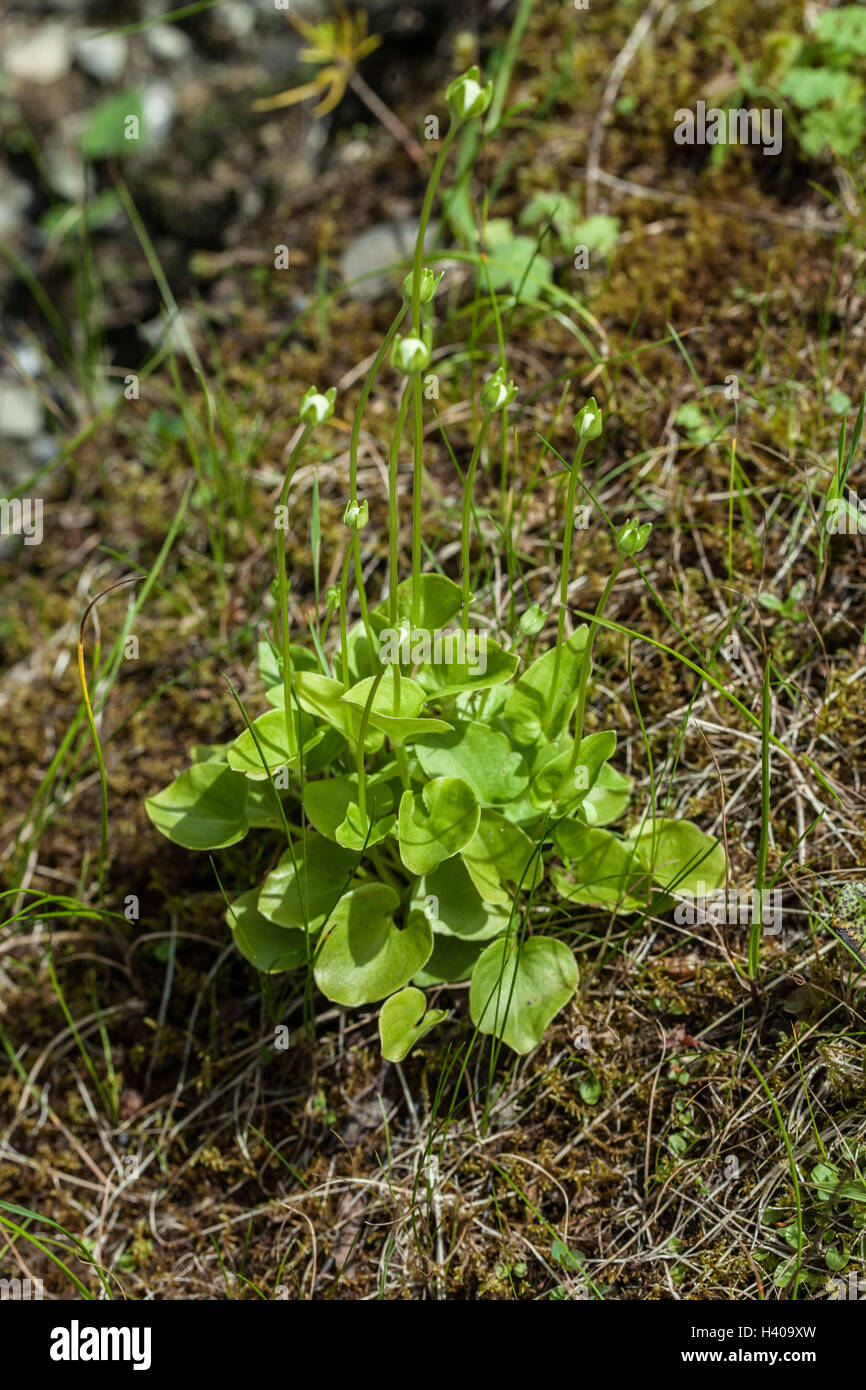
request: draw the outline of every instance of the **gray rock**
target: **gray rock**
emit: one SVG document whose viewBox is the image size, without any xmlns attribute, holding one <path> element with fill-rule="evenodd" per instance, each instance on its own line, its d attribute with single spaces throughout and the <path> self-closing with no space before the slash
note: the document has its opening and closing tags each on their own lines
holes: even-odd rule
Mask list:
<svg viewBox="0 0 866 1390">
<path fill-rule="evenodd" d="M 394 266 L 395 262 L 405 261 L 412 256 L 419 227 L 417 219 L 406 218 L 387 221 L 375 225 L 354 237 L 341 255 L 340 268 L 344 280 L 351 281 L 362 276 L 370 276 L 351 287 L 353 294 L 360 299 L 373 300 L 393 293 L 395 284 L 403 277 L 396 271 L 386 274 L 374 275 L 375 271 L 385 271 Z M 425 250 L 435 245 L 439 224 L 432 221 L 428 226 L 425 238 Z"/>
<path fill-rule="evenodd" d="M 0 434 L 9 439 L 20 440 L 31 440 L 37 437 L 42 429 L 44 410 L 39 396 L 22 382 L 6 378 L 0 378 Z"/>
<path fill-rule="evenodd" d="M 32 191 L 28 185 L 15 177 L 4 167 L 0 165 L 0 240 L 9 240 L 15 231 L 23 225 L 25 213 L 32 199 Z"/>
<path fill-rule="evenodd" d="M 126 64 L 128 47 L 126 37 L 122 35 L 101 33 L 95 29 L 86 29 L 78 32 L 74 39 L 75 60 L 81 68 L 96 80 L 110 84 L 118 81 L 122 76 Z"/>
<path fill-rule="evenodd" d="M 168 83 L 156 81 L 147 86 L 142 94 L 143 132 L 148 153 L 156 151 L 164 144 L 173 123 L 176 107 L 174 92 Z"/>
<path fill-rule="evenodd" d="M 188 56 L 192 49 L 191 41 L 185 32 L 170 24 L 157 24 L 143 30 L 143 36 L 147 45 L 154 57 L 168 63 L 180 61 Z"/>
<path fill-rule="evenodd" d="M 57 82 L 67 74 L 72 60 L 72 46 L 68 28 L 64 23 L 52 21 L 17 35 L 7 44 L 2 56 L 2 64 L 9 77 L 20 83 L 34 83 L 38 85 L 46 85 Z"/>
</svg>

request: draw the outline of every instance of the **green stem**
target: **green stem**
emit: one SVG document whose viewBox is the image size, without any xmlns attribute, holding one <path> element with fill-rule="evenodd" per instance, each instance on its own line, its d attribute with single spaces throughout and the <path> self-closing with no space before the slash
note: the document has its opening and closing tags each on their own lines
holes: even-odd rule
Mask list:
<svg viewBox="0 0 866 1390">
<path fill-rule="evenodd" d="M 470 595 L 470 568 L 469 564 L 470 524 L 475 474 L 481 451 L 489 429 L 492 417 L 488 410 L 485 415 L 475 443 L 464 486 L 462 517 L 461 558 L 462 610 L 462 626 L 464 633 L 468 630 Z"/>
<path fill-rule="evenodd" d="M 414 336 L 420 336 L 420 280 L 423 261 L 425 239 L 434 199 L 448 152 L 459 128 L 459 123 L 453 120 L 446 134 L 432 171 L 423 203 L 415 249 L 413 265 L 412 321 Z"/>
<path fill-rule="evenodd" d="M 559 610 L 553 674 L 551 686 L 551 691 L 555 693 L 559 675 L 564 634 L 573 532 L 574 528 L 574 506 L 580 467 L 586 443 L 581 442 L 571 468 L 567 493 L 563 534 L 563 552 L 561 568 Z"/>
<path fill-rule="evenodd" d="M 602 618 L 607 602 L 625 561 L 619 557 L 598 602 L 582 656 L 578 687 L 578 700 L 576 708 L 574 743 L 564 781 L 569 781 L 573 777 L 583 736 L 588 680 L 592 665 L 592 655 L 599 624 L 598 620 Z"/>
<path fill-rule="evenodd" d="M 352 557 L 352 548 L 350 544 L 346 551 L 342 568 L 340 590 L 340 636 L 342 659 L 342 675 L 344 690 L 349 691 L 350 685 L 348 634 L 348 620 L 347 616 L 348 572 L 350 561 Z"/>
<path fill-rule="evenodd" d="M 291 667 L 288 602 L 288 589 L 285 552 L 288 527 L 279 538 L 278 532 L 277 549 L 278 581 L 278 612 L 277 617 L 282 645 L 283 667 L 283 681 L 287 743 L 290 758 L 296 754 L 297 750 L 291 707 Z M 300 456 L 313 428 L 309 425 L 304 427 L 301 435 L 291 454 L 280 495 L 279 506 L 285 509 L 293 476 Z"/>
<path fill-rule="evenodd" d="M 413 462 L 412 539 L 412 584 L 411 621 L 413 628 L 417 625 L 420 614 L 421 534 L 423 466 L 423 409 L 421 372 L 412 377 L 414 430 Z"/>
<path fill-rule="evenodd" d="M 364 753 L 364 746 L 371 708 L 379 685 L 385 673 L 385 669 L 383 665 L 375 677 L 367 698 L 361 721 L 356 752 L 356 764 L 358 779 L 358 804 L 362 818 L 366 820 L 366 775 Z"/>
<path fill-rule="evenodd" d="M 350 442 L 350 466 L 349 489 L 351 503 L 357 503 L 357 481 L 359 438 L 363 414 L 373 386 L 405 313 L 403 306 L 393 320 L 365 379 L 354 414 Z M 371 650 L 374 644 L 372 631 L 370 627 L 367 602 L 363 579 L 360 545 L 360 536 L 356 532 L 353 544 L 353 556 L 360 609 Z"/>
<path fill-rule="evenodd" d="M 408 383 L 399 404 L 389 459 L 389 622 L 392 629 L 397 629 L 397 596 L 399 561 L 399 516 L 397 487 L 399 459 L 399 449 L 409 403 Z"/>
<path fill-rule="evenodd" d="M 756 873 L 756 890 L 759 910 L 754 914 L 750 932 L 748 958 L 750 979 L 755 980 L 759 970 L 761 937 L 766 887 L 766 872 L 769 842 L 770 818 L 770 720 L 771 706 L 770 661 L 768 656 L 765 662 L 762 687 L 761 736 L 761 822 Z"/>
</svg>

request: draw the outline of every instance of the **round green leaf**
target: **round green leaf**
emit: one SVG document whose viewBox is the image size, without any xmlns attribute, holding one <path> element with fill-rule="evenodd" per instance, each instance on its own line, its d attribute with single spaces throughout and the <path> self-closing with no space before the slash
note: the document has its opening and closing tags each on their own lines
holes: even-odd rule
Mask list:
<svg viewBox="0 0 866 1390">
<path fill-rule="evenodd" d="M 401 859 L 410 872 L 422 875 L 431 871 L 440 863 L 468 845 L 478 830 L 481 813 L 477 797 L 467 782 L 457 777 L 440 777 L 426 784 L 420 793 L 406 791 L 401 798 L 399 813 L 399 834 Z"/>
<path fill-rule="evenodd" d="M 484 942 L 465 941 L 455 937 L 434 936 L 433 952 L 424 965 L 413 977 L 413 983 L 422 988 L 440 984 L 467 980 L 471 976 L 473 968 L 484 948 Z"/>
<path fill-rule="evenodd" d="M 526 833 L 498 812 L 485 807 L 482 811 L 477 834 L 461 852 L 461 857 L 481 897 L 488 902 L 503 904 L 511 902 L 510 888 L 528 890 L 538 885 L 543 872 L 542 858 Z"/>
<path fill-rule="evenodd" d="M 267 780 L 269 775 L 284 767 L 297 767 L 300 755 L 289 753 L 284 709 L 270 709 L 253 721 L 250 728 L 245 728 L 228 748 L 227 759 L 229 766 L 255 781 Z M 306 720 L 304 754 L 323 738 L 324 730 L 310 731 Z M 298 717 L 294 715 L 296 734 L 299 726 Z M 262 761 L 262 753 L 267 767 L 267 772 Z"/>
<path fill-rule="evenodd" d="M 483 634 L 484 646 L 480 647 L 480 639 L 465 636 L 461 630 L 455 633 L 441 634 L 442 660 L 432 660 L 419 666 L 415 678 L 432 697 L 441 698 L 464 692 L 480 691 L 509 681 L 519 667 L 518 655 L 506 650 Z M 465 659 L 452 659 L 462 654 Z"/>
<path fill-rule="evenodd" d="M 505 717 L 515 743 L 522 746 L 533 744 L 543 736 L 552 742 L 565 731 L 578 699 L 580 673 L 588 629 L 582 624 L 561 648 L 558 664 L 555 649 L 551 649 L 535 660 L 514 685 L 505 706 Z"/>
<path fill-rule="evenodd" d="M 538 1045 L 550 1021 L 572 996 L 578 984 L 578 970 L 572 953 L 564 943 L 553 938 L 531 937 L 519 949 L 516 940 L 492 942 L 481 955 L 473 971 L 470 987 L 470 1015 L 480 1032 L 497 1036 L 516 1052 L 522 1055 L 529 1053 Z"/>
<path fill-rule="evenodd" d="M 436 936 L 460 938 L 469 941 L 487 941 L 507 930 L 511 916 L 510 907 L 485 902 L 478 892 L 461 858 L 456 856 L 443 862 L 431 873 L 417 880 L 413 892 L 410 910 L 425 912 Z"/>
<path fill-rule="evenodd" d="M 405 986 L 430 957 L 433 944 L 432 929 L 422 914 L 415 914 L 402 931 L 395 927 L 392 915 L 399 904 L 398 895 L 387 884 L 367 883 L 344 895 L 333 911 L 330 925 L 320 949 L 314 971 L 316 982 L 328 999 L 345 1006 L 358 1006 L 382 999 Z"/>
<path fill-rule="evenodd" d="M 725 853 L 722 845 L 691 822 L 661 818 L 648 822 L 632 836 L 637 861 L 651 872 L 653 879 L 666 890 L 699 895 L 719 888 L 725 879 Z"/>
<path fill-rule="evenodd" d="M 412 621 L 416 627 L 432 632 L 444 629 L 460 610 L 462 603 L 462 593 L 459 586 L 444 576 L 436 574 L 422 574 L 417 578 L 418 594 L 417 613 L 413 614 L 413 604 L 414 580 L 408 579 L 399 584 L 397 590 L 397 622 Z M 390 625 L 390 600 L 386 599 L 370 612 L 371 627 L 378 634 Z"/>
<path fill-rule="evenodd" d="M 225 915 L 239 951 L 257 969 L 266 973 L 277 973 L 295 969 L 308 962 L 308 937 L 303 931 L 283 929 L 262 916 L 257 907 L 259 889 L 252 889 L 234 901 Z"/>
<path fill-rule="evenodd" d="M 191 767 L 166 788 L 145 802 L 147 814 L 156 828 L 173 842 L 188 849 L 207 850 L 229 846 L 241 840 L 249 830 L 246 808 L 248 794 L 246 781 L 221 762 L 202 762 Z"/>
<path fill-rule="evenodd" d="M 329 839 L 343 843 L 337 832 L 346 820 L 351 806 L 357 809 L 358 795 L 357 777 L 327 777 L 304 785 L 304 809 L 315 830 Z M 384 782 L 374 785 L 368 778 L 367 789 L 367 807 L 375 822 L 393 809 L 394 799 L 390 787 Z M 369 843 L 377 843 L 372 837 Z"/>
<path fill-rule="evenodd" d="M 439 732 L 448 732 L 452 726 L 441 719 L 419 715 L 428 696 L 423 688 L 407 676 L 399 677 L 395 667 L 391 667 L 381 680 L 373 696 L 368 717 L 370 725 L 388 735 L 392 743 L 401 744 L 416 737 Z M 342 696 L 343 700 L 362 713 L 365 708 L 375 679 L 371 677 L 360 681 Z"/>
<path fill-rule="evenodd" d="M 317 931 L 326 920 L 343 892 L 358 861 L 357 855 L 317 835 L 308 835 L 283 854 L 276 867 L 267 876 L 259 894 L 258 909 L 268 919 L 285 928 Z"/>
<path fill-rule="evenodd" d="M 385 1059 L 392 1062 L 401 1062 L 420 1039 L 448 1015 L 445 1010 L 432 1010 L 426 1012 L 426 997 L 420 989 L 407 987 L 386 999 L 381 1008 L 379 1018 L 379 1029 L 382 1054 Z"/>
<path fill-rule="evenodd" d="M 482 805 L 511 802 L 521 796 L 528 786 L 528 773 L 523 756 L 512 749 L 506 737 L 485 724 L 465 722 L 457 726 L 452 733 L 416 741 L 415 751 L 427 777 L 460 776 L 472 787 Z"/>
<path fill-rule="evenodd" d="M 586 795 L 582 804 L 587 819 L 594 826 L 607 826 L 620 820 L 627 809 L 630 802 L 633 782 L 631 778 L 619 772 L 608 763 L 602 766 L 595 784 Z"/>
<path fill-rule="evenodd" d="M 555 828 L 553 834 L 554 844 L 568 864 L 573 883 L 555 871 L 553 877 L 556 888 L 565 899 L 582 904 L 615 908 L 624 913 L 646 907 L 649 894 L 649 876 L 638 860 L 633 846 L 607 830 L 594 827 L 590 828 L 575 820 L 563 820 Z"/>
</svg>

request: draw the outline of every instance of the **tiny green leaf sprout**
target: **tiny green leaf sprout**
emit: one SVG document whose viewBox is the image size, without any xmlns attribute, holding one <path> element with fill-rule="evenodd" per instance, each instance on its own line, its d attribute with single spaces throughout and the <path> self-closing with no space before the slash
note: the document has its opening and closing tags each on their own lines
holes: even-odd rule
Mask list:
<svg viewBox="0 0 866 1390">
<path fill-rule="evenodd" d="M 287 514 L 292 479 L 308 441 L 334 414 L 336 391 L 306 390 L 281 492 L 275 527 L 277 601 L 272 634 L 263 634 L 256 650 L 262 694 L 239 706 L 235 739 L 196 750 L 190 767 L 145 803 L 155 829 L 185 850 L 219 854 L 219 881 L 228 894 L 226 921 L 240 955 L 262 975 L 300 971 L 306 999 L 314 984 L 339 1009 L 378 1007 L 382 1056 L 396 1064 L 447 1027 L 467 1042 L 487 1035 L 520 1055 L 532 1051 L 578 987 L 578 969 L 571 946 L 554 928 L 574 909 L 626 916 L 661 912 L 684 893 L 714 892 L 726 879 L 722 846 L 691 822 L 638 814 L 632 806 L 632 779 L 616 767 L 617 735 L 613 729 L 585 730 L 596 634 L 620 572 L 646 546 L 651 527 L 630 519 L 616 532 L 617 556 L 590 623 L 567 622 L 575 495 L 586 450 L 603 436 L 603 410 L 591 398 L 574 417 L 576 444 L 562 524 L 562 563 L 555 637 L 543 642 L 549 611 L 534 601 L 508 627 L 475 610 L 469 572 L 473 482 L 491 429 L 505 435 L 517 387 L 506 375 L 503 350 L 474 403 L 476 424 L 464 480 L 459 573 L 447 573 L 447 558 L 422 568 L 423 381 L 433 348 L 432 302 L 440 277 L 422 264 L 423 238 L 447 151 L 446 136 L 427 187 L 412 272 L 403 282 L 403 299 L 364 382 L 352 424 L 344 522 L 350 533 L 338 581 L 326 590 L 323 625 L 311 621 L 312 643 L 291 639 L 286 566 Z M 369 521 L 369 502 L 358 497 L 357 461 L 364 411 L 388 354 L 401 380 L 388 466 L 388 544 L 362 556 L 360 534 Z M 491 91 L 473 68 L 448 89 L 454 130 L 486 109 Z M 407 423 L 411 438 L 411 568 L 401 574 L 400 471 Z M 451 985 L 468 986 L 469 1022 L 450 1015 Z M 367 599 L 365 574 L 379 591 Z M 243 842 L 262 836 L 260 850 Z"/>
<path fill-rule="evenodd" d="M 493 82 L 488 82 L 485 87 L 481 85 L 480 71 L 477 65 L 473 65 L 463 74 L 452 82 L 446 90 L 446 102 L 455 121 L 461 122 L 484 115 L 491 102 L 493 94 Z"/>
</svg>

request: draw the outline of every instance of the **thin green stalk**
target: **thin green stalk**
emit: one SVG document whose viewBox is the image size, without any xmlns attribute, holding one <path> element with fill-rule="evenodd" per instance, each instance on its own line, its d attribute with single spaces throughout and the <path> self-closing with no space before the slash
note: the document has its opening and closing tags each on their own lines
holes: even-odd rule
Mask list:
<svg viewBox="0 0 866 1390">
<path fill-rule="evenodd" d="M 344 690 L 348 691 L 351 683 L 349 668 L 348 627 L 347 609 L 348 605 L 348 571 L 350 562 L 352 558 L 352 547 L 348 546 L 345 554 L 341 574 L 339 615 L 340 621 L 340 637 L 342 657 L 341 668 Z"/>
<path fill-rule="evenodd" d="M 594 618 L 591 624 L 582 656 L 578 686 L 578 700 L 576 708 L 574 742 L 566 774 L 566 781 L 573 777 L 579 754 L 580 745 L 582 740 L 586 706 L 588 680 L 591 669 L 594 644 L 599 624 L 598 620 L 602 618 L 607 603 L 625 560 L 619 557 L 601 595 L 596 608 Z"/>
<path fill-rule="evenodd" d="M 290 634 L 288 604 L 288 588 L 286 568 L 286 539 L 288 532 L 287 526 L 281 537 L 278 531 L 277 548 L 278 582 L 278 611 L 277 618 L 283 661 L 283 681 L 287 743 L 290 758 L 294 756 L 297 749 L 291 705 L 291 675 Z M 286 508 L 291 484 L 299 457 L 309 438 L 312 427 L 307 424 L 291 453 L 279 499 L 279 507 Z"/>
<path fill-rule="evenodd" d="M 370 712 L 376 693 L 385 673 L 385 667 L 381 666 L 370 689 L 362 715 L 356 751 L 356 766 L 358 778 L 358 804 L 362 819 L 362 824 L 366 817 L 366 774 L 364 752 L 364 747 Z"/>
<path fill-rule="evenodd" d="M 435 196 L 447 155 L 459 128 L 457 121 L 452 121 L 446 134 L 432 171 L 422 207 L 413 261 L 412 325 L 415 336 L 420 335 L 420 284 L 427 227 L 429 222 Z"/>
<path fill-rule="evenodd" d="M 563 551 L 560 582 L 560 598 L 553 674 L 551 688 L 552 692 L 556 690 L 561 662 L 561 653 L 564 640 L 564 634 L 573 532 L 574 528 L 574 506 L 580 468 L 586 445 L 585 441 L 581 441 L 570 470 L 563 533 Z"/>
<path fill-rule="evenodd" d="M 84 659 L 84 631 L 87 619 L 102 597 L 114 589 L 133 583 L 140 582 L 141 576 L 135 576 L 117 582 L 104 590 L 93 599 L 86 609 L 79 627 L 77 650 L 79 681 L 87 720 L 93 741 L 99 773 L 101 796 L 101 833 L 98 866 L 98 885 L 100 905 L 104 907 L 104 872 L 107 849 L 108 821 L 108 803 L 107 776 L 99 738 L 88 690 Z"/>
<path fill-rule="evenodd" d="M 761 823 L 756 873 L 756 887 L 758 910 L 754 915 L 750 930 L 748 959 L 750 979 L 755 980 L 759 970 L 761 933 L 763 921 L 770 822 L 770 712 L 771 703 L 770 676 L 770 662 L 768 657 L 765 662 L 762 686 L 761 735 Z"/>
<path fill-rule="evenodd" d="M 421 527 L 423 467 L 423 402 L 421 373 L 417 372 L 412 379 L 413 405 L 413 486 L 412 517 L 412 585 L 411 622 L 413 627 L 417 625 L 420 614 L 421 534 Z"/>
<path fill-rule="evenodd" d="M 405 313 L 405 307 L 401 307 L 390 326 L 365 379 L 354 414 L 350 442 L 349 469 L 349 490 L 351 503 L 357 503 L 357 481 L 359 438 L 363 414 L 373 386 Z M 355 533 L 352 549 L 361 614 L 371 647 L 373 646 L 373 636 L 369 622 L 368 609 L 362 570 L 359 533 Z"/>
<path fill-rule="evenodd" d="M 399 515 L 397 487 L 399 459 L 399 450 L 409 402 L 409 393 L 407 384 L 400 401 L 391 446 L 389 461 L 389 622 L 392 629 L 397 629 L 397 596 L 399 561 Z"/>
<path fill-rule="evenodd" d="M 469 559 L 471 510 L 473 497 L 474 480 L 478 462 L 490 425 L 492 417 L 491 412 L 485 411 L 484 419 L 478 433 L 468 469 L 464 486 L 462 517 L 461 555 L 462 627 L 465 633 L 468 629 L 470 598 L 470 572 Z"/>
</svg>

